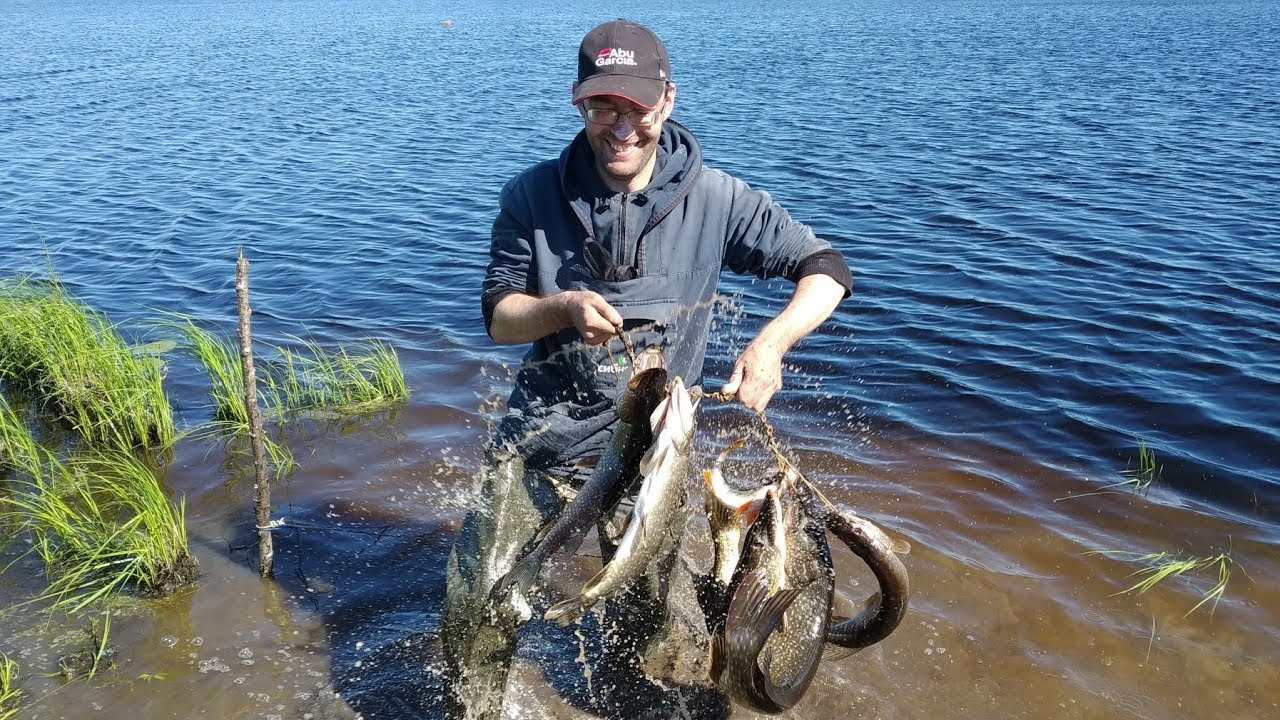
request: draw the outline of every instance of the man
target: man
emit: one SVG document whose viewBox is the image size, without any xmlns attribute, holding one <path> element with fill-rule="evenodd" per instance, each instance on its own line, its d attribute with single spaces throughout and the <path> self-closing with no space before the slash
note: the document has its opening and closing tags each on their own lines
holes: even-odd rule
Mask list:
<svg viewBox="0 0 1280 720">
<path fill-rule="evenodd" d="M 491 260 L 483 283 L 482 310 L 488 333 L 498 343 L 531 343 L 482 474 L 481 508 L 469 514 L 449 562 L 443 641 L 450 670 L 445 695 L 450 715 L 496 719 L 521 617 L 485 604 L 490 587 L 513 565 L 525 544 L 583 480 L 574 465 L 607 445 L 616 416 L 613 406 L 625 357 L 613 338 L 625 329 L 637 346 L 662 345 L 670 373 L 693 383 L 701 376 L 717 286 L 722 268 L 766 278 L 783 277 L 797 283 L 789 303 L 741 353 L 724 388 L 750 409 L 763 410 L 782 383 L 783 354 L 826 319 L 851 288 L 852 279 L 842 256 L 759 190 L 702 164 L 699 145 L 691 132 L 671 119 L 677 94 L 665 45 L 649 29 L 620 19 L 593 28 L 582 40 L 572 99 L 585 127 L 559 156 L 528 169 L 504 186 L 492 231 Z M 664 609 L 658 623 L 676 623 L 678 610 Z"/>
</svg>

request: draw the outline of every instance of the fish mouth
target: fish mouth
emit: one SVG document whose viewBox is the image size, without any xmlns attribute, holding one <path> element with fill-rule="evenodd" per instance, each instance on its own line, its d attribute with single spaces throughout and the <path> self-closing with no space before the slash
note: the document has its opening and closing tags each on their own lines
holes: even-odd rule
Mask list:
<svg viewBox="0 0 1280 720">
<path fill-rule="evenodd" d="M 667 440 L 682 443 L 692 436 L 698 400 L 694 399 L 680 376 L 675 376 L 669 383 L 667 396 L 654 410 L 650 417 L 650 423 L 656 444 L 665 434 Z"/>
</svg>

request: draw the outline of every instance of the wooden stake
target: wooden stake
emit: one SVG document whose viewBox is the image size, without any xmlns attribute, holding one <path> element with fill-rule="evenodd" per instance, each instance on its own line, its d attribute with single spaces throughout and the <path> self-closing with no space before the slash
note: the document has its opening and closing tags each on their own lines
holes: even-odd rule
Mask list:
<svg viewBox="0 0 1280 720">
<path fill-rule="evenodd" d="M 273 544 L 270 526 L 271 507 L 266 455 L 262 434 L 262 421 L 256 397 L 256 377 L 253 363 L 248 282 L 248 262 L 244 256 L 242 245 L 238 250 L 236 286 L 239 320 L 238 333 L 245 392 L 245 400 L 250 426 L 250 436 L 256 469 L 254 489 L 257 528 L 259 543 L 259 572 L 261 577 L 272 577 L 273 559 Z"/>
</svg>

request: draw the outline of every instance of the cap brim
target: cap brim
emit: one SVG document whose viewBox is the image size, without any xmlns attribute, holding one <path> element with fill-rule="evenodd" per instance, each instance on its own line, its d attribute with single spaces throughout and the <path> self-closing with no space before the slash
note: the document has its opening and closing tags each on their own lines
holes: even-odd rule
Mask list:
<svg viewBox="0 0 1280 720">
<path fill-rule="evenodd" d="M 609 95 L 621 97 L 645 108 L 654 108 L 661 102 L 665 89 L 665 81 L 615 74 L 607 74 L 588 78 L 577 85 L 573 94 L 573 103 L 576 104 L 590 97 Z"/>
</svg>

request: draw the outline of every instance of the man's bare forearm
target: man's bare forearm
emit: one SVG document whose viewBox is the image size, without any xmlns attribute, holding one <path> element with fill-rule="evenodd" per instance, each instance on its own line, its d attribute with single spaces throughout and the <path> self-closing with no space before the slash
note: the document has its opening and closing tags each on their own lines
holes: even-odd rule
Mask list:
<svg viewBox="0 0 1280 720">
<path fill-rule="evenodd" d="M 588 291 L 563 291 L 543 298 L 516 292 L 503 297 L 495 307 L 489 329 L 490 336 L 498 343 L 511 344 L 531 342 L 571 327 L 576 327 L 586 342 L 596 345 L 611 336 L 622 323 L 622 317 L 596 293 Z"/>
<path fill-rule="evenodd" d="M 844 296 L 845 288 L 833 278 L 823 274 L 813 274 L 800 279 L 789 302 L 779 314 L 762 328 L 754 342 L 772 346 L 781 355 L 823 323 L 832 313 Z"/>
</svg>

